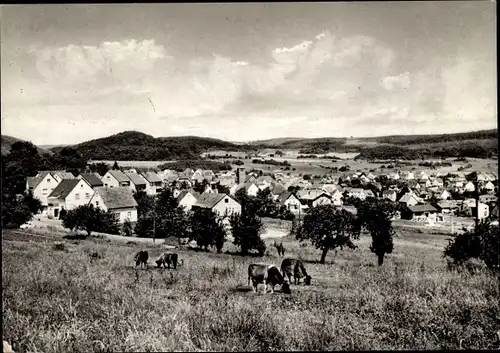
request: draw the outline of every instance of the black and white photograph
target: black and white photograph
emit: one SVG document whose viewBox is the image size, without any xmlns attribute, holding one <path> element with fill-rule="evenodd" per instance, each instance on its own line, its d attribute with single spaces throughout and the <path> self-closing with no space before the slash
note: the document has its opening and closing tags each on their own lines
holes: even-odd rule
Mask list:
<svg viewBox="0 0 500 353">
<path fill-rule="evenodd" d="M 2 352 L 103 352 L 500 350 L 500 259 L 498 195 L 497 58 L 496 0 L 471 1 L 385 1 L 174 3 L 0 4 L 1 74 Z"/>
</svg>

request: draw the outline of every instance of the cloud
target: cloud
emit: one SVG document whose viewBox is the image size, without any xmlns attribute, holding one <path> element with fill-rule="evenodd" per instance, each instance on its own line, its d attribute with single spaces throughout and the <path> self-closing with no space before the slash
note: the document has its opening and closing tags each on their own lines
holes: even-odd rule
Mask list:
<svg viewBox="0 0 500 353">
<path fill-rule="evenodd" d="M 382 79 L 381 85 L 387 90 L 391 91 L 399 88 L 404 89 L 408 89 L 410 86 L 410 74 L 408 71 L 396 76 L 387 76 Z"/>
<path fill-rule="evenodd" d="M 32 46 L 28 52 L 36 56 L 36 66 L 39 73 L 47 82 L 72 85 L 78 84 L 83 85 L 94 85 L 99 82 L 101 84 L 105 82 L 109 84 L 113 82 L 117 84 L 128 83 L 136 79 L 140 79 L 144 72 L 151 70 L 154 64 L 159 60 L 167 58 L 166 51 L 162 45 L 157 45 L 154 40 L 147 40 L 139 41 L 131 40 L 104 42 L 97 46 L 77 45 L 71 44 L 67 46 L 54 48 L 47 47 L 40 49 Z"/>
</svg>

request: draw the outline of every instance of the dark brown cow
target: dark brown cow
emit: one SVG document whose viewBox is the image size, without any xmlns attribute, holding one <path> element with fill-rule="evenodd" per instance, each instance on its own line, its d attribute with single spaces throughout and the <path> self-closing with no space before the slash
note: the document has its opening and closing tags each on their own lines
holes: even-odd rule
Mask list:
<svg viewBox="0 0 500 353">
<path fill-rule="evenodd" d="M 135 268 L 136 267 L 140 264 L 142 269 L 143 265 L 147 268 L 147 264 L 149 257 L 148 252 L 146 251 L 140 251 L 135 255 L 134 259 L 136 262 Z"/>
<path fill-rule="evenodd" d="M 294 278 L 294 284 L 299 284 L 301 278 L 304 277 L 304 282 L 306 285 L 310 285 L 312 277 L 308 275 L 306 270 L 302 262 L 302 261 L 295 259 L 287 258 L 282 261 L 281 268 L 284 277 L 288 277 L 288 280 L 291 284 L 291 276 L 295 277 Z"/>
<path fill-rule="evenodd" d="M 158 267 L 162 267 L 162 264 L 166 269 L 168 265 L 169 270 L 170 268 L 171 263 L 173 265 L 173 269 L 177 269 L 178 259 L 178 254 L 174 253 L 164 253 L 155 261 Z M 184 260 L 180 260 L 180 265 L 182 265 Z"/>
<path fill-rule="evenodd" d="M 274 286 L 278 284 L 282 284 L 282 291 L 288 294 L 290 293 L 290 289 L 288 284 L 285 280 L 279 269 L 275 265 L 259 264 L 251 264 L 248 268 L 248 286 L 250 286 L 252 280 L 252 290 L 256 293 L 258 284 L 260 283 L 264 284 L 264 295 L 267 291 L 267 285 L 269 284 L 271 287 L 271 293 L 275 292 L 274 291 Z"/>
</svg>

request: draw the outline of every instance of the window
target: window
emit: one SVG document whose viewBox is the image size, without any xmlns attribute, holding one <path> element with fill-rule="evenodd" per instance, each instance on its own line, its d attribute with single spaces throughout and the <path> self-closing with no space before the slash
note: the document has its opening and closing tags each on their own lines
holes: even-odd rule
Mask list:
<svg viewBox="0 0 500 353">
<path fill-rule="evenodd" d="M 127 212 L 127 217 L 130 219 L 132 215 L 132 212 Z"/>
<path fill-rule="evenodd" d="M 50 181 L 50 178 L 47 178 L 47 182 L 50 183 L 51 179 Z"/>
<path fill-rule="evenodd" d="M 96 206 L 99 206 L 99 201 L 95 201 Z"/>
<path fill-rule="evenodd" d="M 80 195 L 78 194 L 79 193 L 75 194 L 75 199 L 78 200 L 80 199 Z"/>
<path fill-rule="evenodd" d="M 225 201 L 225 203 L 228 203 L 229 201 L 230 200 L 226 198 Z"/>
<path fill-rule="evenodd" d="M 114 213 L 114 216 L 115 220 L 119 220 L 120 218 L 120 213 L 118 212 L 119 213 Z"/>
<path fill-rule="evenodd" d="M 48 190 L 46 189 L 41 190 L 44 192 L 45 192 Z"/>
<path fill-rule="evenodd" d="M 87 199 L 90 198 L 90 194 L 88 193 L 86 193 L 85 196 Z"/>
<path fill-rule="evenodd" d="M 83 184 L 81 184 L 80 187 L 83 188 Z"/>
</svg>

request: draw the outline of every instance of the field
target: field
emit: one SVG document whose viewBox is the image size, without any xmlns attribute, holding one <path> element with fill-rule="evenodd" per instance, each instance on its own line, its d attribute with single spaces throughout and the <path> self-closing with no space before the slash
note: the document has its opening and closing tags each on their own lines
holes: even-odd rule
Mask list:
<svg viewBox="0 0 500 353">
<path fill-rule="evenodd" d="M 15 351 L 72 352 L 109 351 L 225 351 L 431 349 L 498 349 L 500 345 L 500 312 L 498 279 L 484 272 L 474 274 L 449 272 L 441 255 L 448 236 L 406 229 L 399 231 L 394 253 L 388 256 L 382 268 L 375 266 L 376 258 L 368 249 L 370 240 L 365 234 L 359 242 L 360 250 L 345 250 L 329 254 L 325 265 L 316 263 L 320 256 L 319 251 L 309 246 L 302 247 L 292 239 L 284 238 L 287 255 L 303 259 L 313 279 L 312 286 L 292 286 L 292 295 L 283 294 L 279 289 L 273 294 L 255 294 L 247 289 L 246 269 L 250 262 L 281 263 L 271 243 L 275 241 L 268 238 L 268 254 L 262 258 L 177 250 L 185 265 L 175 270 L 133 270 L 132 261 L 135 252 L 144 247 L 150 252 L 150 262 L 163 251 L 160 246 L 152 247 L 114 243 L 97 238 L 82 240 L 65 240 L 65 250 L 54 250 L 53 241 L 62 241 L 62 234 L 51 228 L 34 234 L 16 231 L 4 231 L 2 237 L 3 339 L 12 344 Z M 235 251 L 229 243 L 224 251 Z"/>
</svg>

